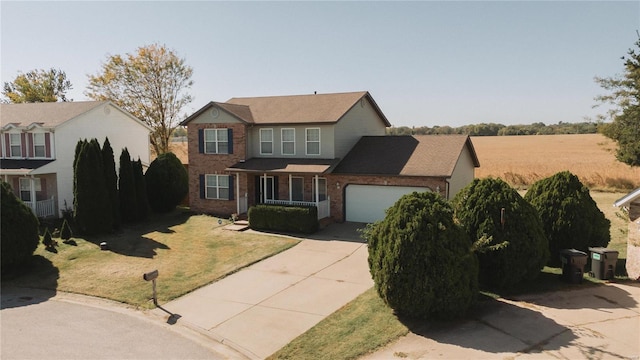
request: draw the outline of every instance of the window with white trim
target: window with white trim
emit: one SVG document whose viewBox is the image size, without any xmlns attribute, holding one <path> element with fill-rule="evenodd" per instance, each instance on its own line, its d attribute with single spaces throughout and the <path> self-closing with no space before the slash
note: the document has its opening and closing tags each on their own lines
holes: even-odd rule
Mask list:
<svg viewBox="0 0 640 360">
<path fill-rule="evenodd" d="M 284 128 L 281 130 L 282 146 L 282 155 L 295 155 L 295 128 Z"/>
<path fill-rule="evenodd" d="M 320 155 L 320 128 L 307 128 L 306 131 L 305 142 L 306 140 L 306 155 Z"/>
<path fill-rule="evenodd" d="M 40 158 L 44 158 L 46 156 L 45 147 L 45 134 L 43 133 L 34 133 L 33 135 L 33 139 L 34 157 Z"/>
<path fill-rule="evenodd" d="M 273 129 L 260 129 L 260 154 L 263 155 L 272 155 L 273 153 Z"/>
<path fill-rule="evenodd" d="M 327 182 L 326 178 L 318 178 L 319 197 L 319 201 L 323 201 L 327 199 Z M 316 180 L 314 177 L 312 180 L 313 184 L 312 189 L 312 201 L 316 202 Z"/>
<path fill-rule="evenodd" d="M 206 184 L 205 187 L 205 199 L 221 199 L 226 200 L 230 199 L 229 175 L 211 175 L 207 174 L 205 177 Z"/>
<path fill-rule="evenodd" d="M 16 133 L 11 133 L 10 135 L 9 133 L 10 151 L 10 157 L 22 157 L 21 135 L 22 134 Z"/>
<path fill-rule="evenodd" d="M 208 154 L 227 154 L 229 148 L 228 129 L 204 129 L 204 152 Z"/>
<path fill-rule="evenodd" d="M 31 193 L 31 189 L 32 179 L 28 178 L 19 178 L 20 195 L 20 199 L 24 202 L 32 202 Z M 41 183 L 40 178 L 34 178 L 33 181 L 36 193 L 37 192 L 41 191 Z"/>
</svg>

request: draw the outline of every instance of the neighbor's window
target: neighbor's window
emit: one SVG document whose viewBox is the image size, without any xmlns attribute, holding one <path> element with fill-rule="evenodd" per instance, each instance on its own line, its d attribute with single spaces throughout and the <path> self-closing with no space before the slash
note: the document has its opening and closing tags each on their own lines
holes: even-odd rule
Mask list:
<svg viewBox="0 0 640 360">
<path fill-rule="evenodd" d="M 206 179 L 205 196 L 208 199 L 218 199 L 229 200 L 229 175 L 206 175 Z"/>
<path fill-rule="evenodd" d="M 21 134 L 15 134 L 11 133 L 9 137 L 10 147 L 10 157 L 22 157 L 21 144 Z"/>
<path fill-rule="evenodd" d="M 31 189 L 32 179 L 28 178 L 19 178 L 20 195 L 20 199 L 24 202 L 32 202 L 31 193 Z M 41 191 L 41 183 L 40 178 L 34 178 L 33 181 L 36 193 L 37 192 Z"/>
<path fill-rule="evenodd" d="M 260 154 L 265 155 L 272 155 L 273 153 L 273 129 L 260 129 Z"/>
<path fill-rule="evenodd" d="M 320 155 L 320 128 L 307 128 L 306 131 L 306 155 Z"/>
<path fill-rule="evenodd" d="M 282 155 L 295 155 L 295 129 L 291 128 L 285 128 L 281 130 L 282 142 Z"/>
<path fill-rule="evenodd" d="M 34 157 L 45 157 L 45 134 L 43 133 L 34 133 L 33 135 Z"/>
<path fill-rule="evenodd" d="M 229 146 L 228 139 L 228 129 L 204 129 L 204 147 L 205 153 L 210 154 L 227 154 Z"/>
</svg>

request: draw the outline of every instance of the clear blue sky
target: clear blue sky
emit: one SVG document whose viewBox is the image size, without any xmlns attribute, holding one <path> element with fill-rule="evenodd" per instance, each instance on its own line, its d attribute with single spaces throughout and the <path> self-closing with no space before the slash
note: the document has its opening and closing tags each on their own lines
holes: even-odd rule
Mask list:
<svg viewBox="0 0 640 360">
<path fill-rule="evenodd" d="M 640 28 L 640 1 L 544 2 L 220 2 L 57 2 L 12 2 L 3 0 L 0 4 L 1 22 L 1 81 L 12 81 L 18 73 L 38 68 L 61 68 L 75 86 L 69 94 L 75 101 L 86 100 L 87 75 L 97 73 L 108 54 L 126 54 L 145 44 L 159 43 L 175 50 L 194 70 L 193 101 L 186 112 L 191 113 L 210 101 L 225 101 L 232 97 L 284 95 L 368 90 L 394 126 L 461 125 L 488 122 L 511 124 L 578 122 L 605 110 L 592 108 L 595 96 L 604 92 L 593 80 L 594 76 L 610 77 L 623 72 L 622 56 L 633 46 Z"/>
</svg>

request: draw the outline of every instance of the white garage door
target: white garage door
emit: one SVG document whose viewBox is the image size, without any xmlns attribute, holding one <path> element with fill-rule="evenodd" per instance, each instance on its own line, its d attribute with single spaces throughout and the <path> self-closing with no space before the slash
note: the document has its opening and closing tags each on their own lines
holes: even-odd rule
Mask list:
<svg viewBox="0 0 640 360">
<path fill-rule="evenodd" d="M 393 205 L 401 196 L 415 191 L 419 192 L 430 191 L 428 188 L 420 187 L 389 186 L 367 185 L 355 185 L 351 184 L 345 188 L 346 208 L 346 212 L 345 221 L 370 223 L 384 218 L 386 209 Z"/>
</svg>

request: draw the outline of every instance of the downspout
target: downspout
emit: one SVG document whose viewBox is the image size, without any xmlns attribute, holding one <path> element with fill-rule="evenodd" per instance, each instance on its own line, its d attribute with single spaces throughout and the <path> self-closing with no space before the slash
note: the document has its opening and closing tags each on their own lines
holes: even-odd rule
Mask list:
<svg viewBox="0 0 640 360">
<path fill-rule="evenodd" d="M 292 175 L 293 174 L 289 173 L 289 202 L 291 205 L 292 201 Z"/>
<path fill-rule="evenodd" d="M 236 195 L 237 209 L 236 214 L 240 215 L 240 178 L 240 172 L 236 173 Z"/>
<path fill-rule="evenodd" d="M 450 187 L 449 178 L 445 178 L 445 197 L 447 200 L 451 200 L 449 199 L 449 195 Z"/>
</svg>

